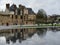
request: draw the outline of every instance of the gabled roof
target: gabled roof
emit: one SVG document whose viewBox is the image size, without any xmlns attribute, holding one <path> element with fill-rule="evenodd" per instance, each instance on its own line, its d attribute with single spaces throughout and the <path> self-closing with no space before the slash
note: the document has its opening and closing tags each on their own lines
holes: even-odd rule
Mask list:
<svg viewBox="0 0 60 45">
<path fill-rule="evenodd" d="M 27 8 L 28 10 L 28 14 L 35 14 L 33 10 L 31 9 L 33 8 Z"/>
<path fill-rule="evenodd" d="M 14 11 L 16 7 L 17 10 L 17 6 L 14 4 L 11 5 L 9 10 L 12 11 Z"/>
</svg>

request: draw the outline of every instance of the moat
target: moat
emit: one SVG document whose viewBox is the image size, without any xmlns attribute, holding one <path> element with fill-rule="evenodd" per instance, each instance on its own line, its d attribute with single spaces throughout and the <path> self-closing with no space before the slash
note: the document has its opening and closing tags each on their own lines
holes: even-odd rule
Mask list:
<svg viewBox="0 0 60 45">
<path fill-rule="evenodd" d="M 55 28 L 57 29 L 53 28 L 47 28 L 41 29 L 42 28 L 38 29 L 28 29 L 30 30 L 26 29 L 23 31 L 23 29 L 22 29 L 19 31 L 14 30 L 17 32 L 12 32 L 14 33 L 10 32 L 1 32 L 0 35 L 0 45 L 60 45 L 60 28 Z"/>
</svg>

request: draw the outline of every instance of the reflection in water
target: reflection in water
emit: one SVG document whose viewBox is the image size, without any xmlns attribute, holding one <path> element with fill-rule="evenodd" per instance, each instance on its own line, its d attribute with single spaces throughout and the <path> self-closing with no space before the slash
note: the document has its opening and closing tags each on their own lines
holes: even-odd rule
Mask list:
<svg viewBox="0 0 60 45">
<path fill-rule="evenodd" d="M 60 31 L 60 28 L 49 28 L 49 30 L 54 31 L 52 32 Z"/>
<path fill-rule="evenodd" d="M 16 42 L 17 42 L 17 39 L 20 44 L 17 44 L 20 45 L 21 44 L 21 45 L 24 45 L 25 44 L 25 45 L 30 45 L 31 44 L 31 45 L 40 45 L 41 44 L 41 45 L 60 45 L 59 41 L 60 41 L 59 39 L 60 39 L 60 31 L 57 31 L 59 28 L 57 29 L 57 28 L 56 29 L 50 28 L 50 29 L 47 29 L 47 28 L 46 29 L 20 29 L 19 31 L 18 29 L 12 30 L 10 31 L 10 33 L 0 33 L 0 36 L 5 36 L 6 39 L 6 44 L 11 44 L 11 42 L 17 45 Z M 26 44 L 26 43 L 28 43 Z M 31 43 L 29 44 L 29 43 Z M 17 30 L 18 30 L 18 31 Z M 24 42 L 24 43 L 23 42 Z M 22 43 L 23 43 L 23 44 Z M 13 44 L 12 45 L 13 45 Z"/>
<path fill-rule="evenodd" d="M 48 29 L 37 29 L 37 32 L 38 36 L 44 36 L 46 34 L 47 30 Z"/>
<path fill-rule="evenodd" d="M 8 43 L 9 45 L 10 41 L 14 43 L 16 43 L 16 42 L 18 39 L 20 44 L 23 40 L 25 40 L 29 37 L 30 38 L 35 34 L 36 30 L 36 29 L 31 30 L 33 29 L 21 29 L 20 32 L 15 31 L 14 34 L 14 36 L 6 38 L 6 43 Z"/>
</svg>

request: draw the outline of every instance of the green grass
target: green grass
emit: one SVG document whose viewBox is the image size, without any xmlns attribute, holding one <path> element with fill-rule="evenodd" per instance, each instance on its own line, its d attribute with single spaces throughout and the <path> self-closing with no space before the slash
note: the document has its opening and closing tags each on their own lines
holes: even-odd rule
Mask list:
<svg viewBox="0 0 60 45">
<path fill-rule="evenodd" d="M 39 26 L 52 26 L 52 24 L 39 24 Z M 53 24 L 53 26 L 60 26 L 60 24 Z"/>
<path fill-rule="evenodd" d="M 12 28 L 16 28 L 23 27 L 21 28 L 28 27 L 33 27 L 31 28 L 36 27 L 45 27 L 52 26 L 52 24 L 40 24 L 38 25 L 34 25 L 36 26 L 32 25 L 28 26 L 30 25 L 26 26 L 28 25 L 22 26 L 15 26 Z M 53 26 L 60 26 L 60 24 L 53 24 Z"/>
</svg>

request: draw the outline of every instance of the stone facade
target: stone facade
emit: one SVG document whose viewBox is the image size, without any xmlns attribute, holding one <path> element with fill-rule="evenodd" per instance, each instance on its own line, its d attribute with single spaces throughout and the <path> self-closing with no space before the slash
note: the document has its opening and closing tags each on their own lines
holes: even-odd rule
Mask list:
<svg viewBox="0 0 60 45">
<path fill-rule="evenodd" d="M 35 24 L 35 20 L 36 20 L 36 14 L 33 13 L 30 13 L 30 12 L 33 12 L 31 8 L 30 11 L 28 10 L 29 8 L 26 8 L 25 6 L 19 5 L 18 9 L 14 3 L 11 7 L 9 4 L 6 4 L 6 9 L 5 12 L 0 12 L 0 27 L 2 24 L 3 26 L 9 26 L 9 25 L 26 25 L 29 24 L 30 25 L 30 24 Z M 12 32 L 17 32 L 17 30 L 18 30 L 18 32 L 21 31 L 22 29 L 16 29 L 14 30 L 12 29 L 12 30 L 9 29 L 9 30 L 0 30 L 0 32 L 11 32 L 12 33 Z M 33 32 L 33 29 L 23 29 L 23 32 L 24 32 L 24 30 L 29 30 L 31 33 Z M 31 32 L 30 30 L 32 30 Z M 29 12 L 29 13 L 28 13 Z M 27 32 L 27 31 L 26 32 Z"/>
<path fill-rule="evenodd" d="M 29 15 L 28 10 L 25 6 L 19 5 L 19 8 L 16 8 L 16 5 L 14 3 L 12 7 L 9 6 L 9 4 L 6 4 L 6 8 L 5 12 L 0 12 L 0 25 L 7 25 L 5 26 L 12 25 L 18 25 L 31 24 L 35 24 L 36 15 L 34 14 L 30 14 Z M 14 6 L 15 7 L 13 7 L 13 6 Z M 13 9 L 14 8 L 14 11 Z"/>
<path fill-rule="evenodd" d="M 36 19 L 35 15 L 23 15 L 25 16 L 19 15 L 10 15 L 0 14 L 0 25 L 7 25 L 5 26 L 10 25 L 16 25 L 29 24 L 35 24 L 35 19 Z"/>
</svg>

